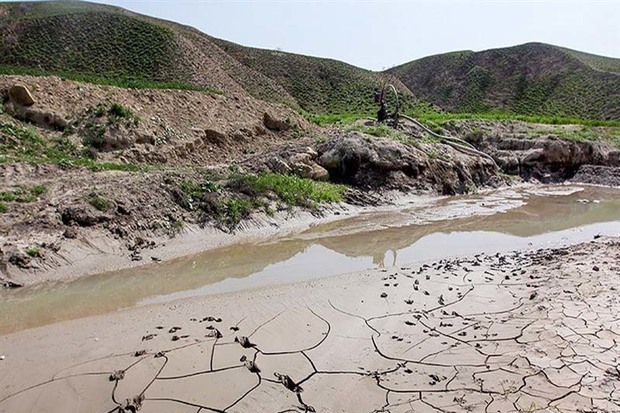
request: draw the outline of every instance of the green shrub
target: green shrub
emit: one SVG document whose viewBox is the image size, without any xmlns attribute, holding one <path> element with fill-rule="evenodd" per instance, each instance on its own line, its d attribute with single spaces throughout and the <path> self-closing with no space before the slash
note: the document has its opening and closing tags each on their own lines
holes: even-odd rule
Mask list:
<svg viewBox="0 0 620 413">
<path fill-rule="evenodd" d="M 7 202 L 13 202 L 15 201 L 17 197 L 14 191 L 5 191 L 4 192 L 0 192 L 0 201 Z"/>
<path fill-rule="evenodd" d="M 33 258 L 35 257 L 39 257 L 40 255 L 40 249 L 36 247 L 30 247 L 26 249 L 27 256 L 28 255 Z"/>
<path fill-rule="evenodd" d="M 111 207 L 112 205 L 111 201 L 108 200 L 100 196 L 95 194 L 91 194 L 89 198 L 89 203 L 96 209 L 100 211 L 104 212 L 108 211 Z"/>
<path fill-rule="evenodd" d="M 249 216 L 256 206 L 256 202 L 252 200 L 244 198 L 231 198 L 222 202 L 222 213 L 221 211 L 222 221 L 230 230 L 236 228 L 241 221 Z"/>
<path fill-rule="evenodd" d="M 37 197 L 46 193 L 48 189 L 47 188 L 46 186 L 42 185 L 35 185 L 37 186 L 33 186 L 30 190 L 33 195 Z"/>
<path fill-rule="evenodd" d="M 152 167 L 144 165 L 104 162 L 98 162 L 92 158 L 87 148 L 81 149 L 65 136 L 49 139 L 44 139 L 31 127 L 26 127 L 7 122 L 0 122 L 0 163 L 13 161 L 26 162 L 34 164 L 55 164 L 64 169 L 80 167 L 85 167 L 95 171 L 113 170 L 134 172 L 139 171 L 150 171 Z"/>
<path fill-rule="evenodd" d="M 0 203 L 0 213 L 4 213 L 8 212 L 8 207 L 5 203 L 1 202 Z"/>
</svg>

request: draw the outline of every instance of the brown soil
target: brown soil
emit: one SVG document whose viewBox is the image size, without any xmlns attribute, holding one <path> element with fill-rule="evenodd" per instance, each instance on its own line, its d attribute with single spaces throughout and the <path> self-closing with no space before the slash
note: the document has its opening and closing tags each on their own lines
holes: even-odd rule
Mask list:
<svg viewBox="0 0 620 413">
<path fill-rule="evenodd" d="M 349 185 L 343 200 L 354 205 L 379 205 L 392 201 L 385 191 L 393 190 L 411 193 L 427 192 L 445 194 L 465 193 L 481 186 L 497 186 L 510 182 L 489 159 L 461 153 L 446 145 L 428 142 L 425 132 L 414 128 L 400 130 L 409 141 L 402 142 L 394 138 L 380 138 L 338 128 L 322 129 L 311 125 L 288 108 L 244 97 L 214 95 L 206 92 L 134 90 L 84 84 L 54 78 L 0 76 L 0 91 L 18 83 L 26 85 L 37 102 L 27 110 L 39 114 L 36 132 L 51 140 L 63 136 L 63 132 L 47 129 L 46 119 L 66 120 L 65 133 L 79 148 L 83 148 L 84 128 L 93 117 L 85 112 L 101 103 L 120 103 L 140 118 L 136 126 L 111 128 L 104 135 L 105 145 L 93 152 L 98 161 L 150 165 L 148 172 L 92 171 L 86 168 L 69 168 L 43 163 L 31 163 L 21 160 L 0 163 L 0 192 L 41 186 L 48 190 L 28 203 L 12 202 L 8 211 L 0 215 L 0 279 L 8 286 L 46 281 L 53 272 L 55 279 L 125 267 L 163 258 L 148 251 L 181 241 L 176 236 L 206 230 L 213 241 L 195 243 L 205 248 L 219 245 L 218 236 L 244 227 L 223 225 L 216 204 L 227 196 L 251 198 L 252 194 L 241 188 L 226 187 L 232 163 L 240 174 L 267 171 L 292 174 L 317 180 L 328 180 Z M 574 143 L 555 138 L 527 139 L 545 127 L 522 124 L 488 123 L 481 138 L 472 132 L 479 124 L 471 122 L 463 124 L 452 133 L 467 139 L 493 155 L 504 172 L 543 180 L 551 171 L 555 180 L 569 178 L 583 164 L 618 162 L 617 152 L 608 145 Z M 225 188 L 221 195 L 203 198 L 200 209 L 188 204 L 182 183 L 189 181 L 201 184 L 207 180 Z M 287 218 L 275 222 L 259 212 L 248 216 L 258 225 L 281 225 Z M 268 196 L 263 201 L 273 212 L 290 210 Z M 499 147 L 507 133 L 519 145 L 505 150 Z M 2 114 L 2 122 L 25 125 L 7 114 Z M 162 252 L 163 257 L 178 256 L 183 250 Z M 309 212 L 318 216 L 327 211 L 322 207 Z M 522 155 L 531 163 L 517 160 L 515 169 L 513 159 Z"/>
<path fill-rule="evenodd" d="M 264 151 L 291 137 L 293 131 L 272 131 L 265 127 L 264 120 L 265 112 L 277 119 L 288 122 L 300 129 L 307 129 L 311 126 L 300 116 L 287 107 L 268 103 L 243 95 L 220 95 L 203 92 L 172 90 L 145 90 L 127 89 L 74 82 L 55 77 L 0 76 L 0 90 L 6 90 L 14 84 L 23 84 L 33 91 L 37 109 L 44 113 L 55 114 L 67 120 L 69 124 L 82 121 L 86 117 L 85 111 L 100 104 L 120 103 L 131 110 L 140 120 L 137 126 L 129 131 L 115 129 L 114 136 L 121 134 L 132 143 L 125 149 L 111 153 L 98 153 L 99 159 L 172 165 L 225 164 L 245 153 Z M 214 139 L 215 133 L 207 134 L 206 130 L 217 132 L 222 139 Z M 76 143 L 80 143 L 80 137 L 74 136 Z"/>
<path fill-rule="evenodd" d="M 2 361 L 0 412 L 32 411 L 61 412 L 87 409 L 114 412 L 143 411 L 148 413 L 212 411 L 221 412 L 277 411 L 282 412 L 439 411 L 462 412 L 514 411 L 615 412 L 620 408 L 616 387 L 619 376 L 615 343 L 618 333 L 618 301 L 614 276 L 620 269 L 620 246 L 617 239 L 606 239 L 565 248 L 465 257 L 406 267 L 370 271 L 299 284 L 134 309 L 110 315 L 61 323 L 1 337 Z"/>
</svg>

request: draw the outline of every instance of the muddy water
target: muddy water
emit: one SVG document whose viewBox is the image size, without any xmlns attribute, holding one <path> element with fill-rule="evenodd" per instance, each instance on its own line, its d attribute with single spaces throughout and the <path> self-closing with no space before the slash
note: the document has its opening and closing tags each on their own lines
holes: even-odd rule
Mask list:
<svg viewBox="0 0 620 413">
<path fill-rule="evenodd" d="M 0 335 L 63 320 L 105 313 L 138 305 L 167 302 L 178 299 L 309 279 L 372 268 L 404 265 L 418 261 L 481 252 L 492 253 L 519 248 L 538 248 L 590 240 L 597 234 L 620 236 L 620 190 L 604 188 L 559 186 L 501 190 L 485 194 L 445 198 L 403 205 L 393 211 L 369 213 L 319 226 L 290 237 L 233 246 L 160 264 L 88 277 L 71 282 L 47 284 L 17 290 L 0 292 Z"/>
</svg>

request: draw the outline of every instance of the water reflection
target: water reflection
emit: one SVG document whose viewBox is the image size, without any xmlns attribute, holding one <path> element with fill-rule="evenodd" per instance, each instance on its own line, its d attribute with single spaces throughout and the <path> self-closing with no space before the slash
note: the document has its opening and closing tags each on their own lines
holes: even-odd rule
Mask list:
<svg viewBox="0 0 620 413">
<path fill-rule="evenodd" d="M 367 214 L 319 226 L 288 238 L 234 246 L 158 264 L 82 278 L 73 282 L 47 284 L 0 293 L 0 334 L 63 320 L 110 312 L 142 303 L 161 302 L 179 298 L 288 282 L 377 267 L 399 265 L 421 259 L 469 253 L 491 248 L 520 248 L 530 243 L 575 236 L 559 232 L 598 223 L 607 223 L 588 228 L 581 236 L 590 236 L 593 230 L 620 234 L 620 190 L 590 187 L 576 193 L 534 193 L 508 190 L 498 193 L 441 199 L 430 205 L 413 205 L 396 212 Z"/>
</svg>

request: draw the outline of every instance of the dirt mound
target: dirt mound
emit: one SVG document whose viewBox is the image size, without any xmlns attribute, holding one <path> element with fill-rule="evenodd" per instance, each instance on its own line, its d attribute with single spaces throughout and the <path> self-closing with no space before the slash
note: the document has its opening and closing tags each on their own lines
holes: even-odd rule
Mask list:
<svg viewBox="0 0 620 413">
<path fill-rule="evenodd" d="M 129 89 L 80 83 L 53 77 L 0 76 L 0 90 L 7 91 L 16 84 L 24 84 L 36 100 L 36 104 L 30 107 L 7 108 L 16 118 L 53 130 L 64 130 L 64 136 L 69 136 L 75 144 L 92 150 L 100 160 L 174 165 L 223 163 L 237 158 L 245 153 L 259 152 L 311 126 L 300 116 L 285 106 L 271 104 L 246 96 L 226 96 L 204 92 L 181 90 L 147 90 Z M 274 123 L 285 124 L 287 131 L 268 129 L 265 124 L 265 114 L 270 119 L 269 126 Z M 213 130 L 221 137 L 214 140 L 213 135 Z"/>
</svg>

